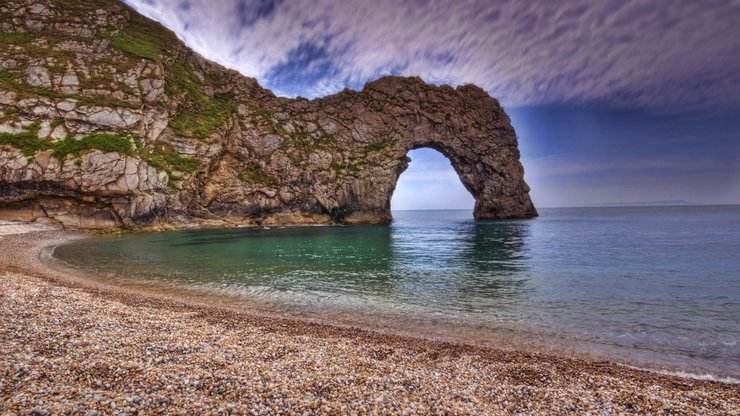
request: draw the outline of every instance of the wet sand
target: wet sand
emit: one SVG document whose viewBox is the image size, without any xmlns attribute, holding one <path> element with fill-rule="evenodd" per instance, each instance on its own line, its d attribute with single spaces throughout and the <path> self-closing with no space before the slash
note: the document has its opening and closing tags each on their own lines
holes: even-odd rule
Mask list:
<svg viewBox="0 0 740 416">
<path fill-rule="evenodd" d="M 531 352 L 478 347 L 431 341 L 266 315 L 220 303 L 215 297 L 191 296 L 133 287 L 118 287 L 51 268 L 38 259 L 41 248 L 84 235 L 32 225 L 0 223 L 0 414 L 197 414 L 484 414 L 569 414 L 573 413 L 650 414 L 740 414 L 740 385 L 657 374 L 610 363 Z"/>
</svg>

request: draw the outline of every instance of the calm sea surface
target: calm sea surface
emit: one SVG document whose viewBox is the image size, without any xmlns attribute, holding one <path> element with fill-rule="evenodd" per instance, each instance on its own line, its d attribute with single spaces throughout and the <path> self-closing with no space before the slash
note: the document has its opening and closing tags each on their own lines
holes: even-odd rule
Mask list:
<svg viewBox="0 0 740 416">
<path fill-rule="evenodd" d="M 310 227 L 210 230 L 136 234 L 90 238 L 55 248 L 53 256 L 69 265 L 118 282 L 151 282 L 195 288 L 290 314 L 391 331 L 482 344 L 589 355 L 639 366 L 740 379 L 740 206 L 693 206 L 685 207 L 641 207 L 541 209 L 541 217 L 528 221 L 474 222 L 469 211 L 394 211 L 395 222 L 388 226 Z"/>
</svg>

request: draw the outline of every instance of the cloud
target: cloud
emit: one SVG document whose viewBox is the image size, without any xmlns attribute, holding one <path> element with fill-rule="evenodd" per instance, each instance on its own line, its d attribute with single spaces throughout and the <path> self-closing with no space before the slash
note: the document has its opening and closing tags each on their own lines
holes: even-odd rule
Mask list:
<svg viewBox="0 0 740 416">
<path fill-rule="evenodd" d="M 357 88 L 369 80 L 385 74 L 421 75 L 427 81 L 452 84 L 477 83 L 509 106 L 561 103 L 599 103 L 611 106 L 659 109 L 690 109 L 740 106 L 740 3 L 731 1 L 682 1 L 660 2 L 644 0 L 578 1 L 471 1 L 423 0 L 414 1 L 382 0 L 287 2 L 264 0 L 193 0 L 174 2 L 163 0 L 125 0 L 139 11 L 166 24 L 202 55 L 254 77 L 279 94 L 314 97 L 337 91 L 346 86 Z M 309 57 L 305 66 L 296 62 Z"/>
</svg>

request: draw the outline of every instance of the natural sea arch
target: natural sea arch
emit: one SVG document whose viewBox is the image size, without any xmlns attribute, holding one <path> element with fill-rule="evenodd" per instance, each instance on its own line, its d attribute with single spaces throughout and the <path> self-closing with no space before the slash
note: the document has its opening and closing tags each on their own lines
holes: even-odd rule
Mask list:
<svg viewBox="0 0 740 416">
<path fill-rule="evenodd" d="M 462 184 L 447 158 L 439 152 L 430 148 L 418 148 L 410 151 L 407 156 L 411 159 L 409 166 L 400 176 L 391 200 L 391 211 L 412 210 L 465 210 L 471 217 L 475 200 L 470 193 Z"/>
<path fill-rule="evenodd" d="M 392 220 L 391 209 L 391 200 L 400 176 L 408 167 L 410 160 L 407 154 L 413 150 L 423 148 L 434 149 L 446 157 L 463 185 L 475 200 L 473 215 L 476 220 L 527 218 L 538 216 L 528 194 L 530 189 L 524 180 L 524 170 L 519 160 L 520 154 L 517 145 L 517 139 L 507 116 L 504 127 L 497 131 L 491 131 L 488 135 L 473 137 L 451 133 L 459 133 L 458 127 L 453 127 L 451 132 L 423 122 L 415 128 L 411 135 L 394 140 L 375 160 L 369 160 L 362 174 L 337 196 L 344 214 L 342 221 L 349 223 L 388 222 Z"/>
<path fill-rule="evenodd" d="M 479 220 L 525 218 L 538 216 L 529 195 L 530 188 L 524 180 L 524 169 L 520 162 L 518 140 L 510 119 L 498 101 L 481 88 L 471 85 L 464 85 L 454 88 L 447 86 L 431 86 L 416 78 L 385 77 L 368 84 L 359 92 L 346 91 L 316 102 L 322 110 L 347 107 L 351 101 L 351 122 L 345 126 L 348 132 L 341 139 L 335 134 L 335 144 L 344 146 L 333 155 L 333 160 L 341 159 L 342 166 L 352 166 L 352 171 L 313 187 L 313 193 L 322 209 L 338 222 L 351 223 L 383 223 L 392 221 L 391 200 L 399 177 L 409 165 L 408 151 L 421 148 L 429 148 L 439 151 L 448 159 L 463 185 L 474 198 L 473 217 Z"/>
</svg>

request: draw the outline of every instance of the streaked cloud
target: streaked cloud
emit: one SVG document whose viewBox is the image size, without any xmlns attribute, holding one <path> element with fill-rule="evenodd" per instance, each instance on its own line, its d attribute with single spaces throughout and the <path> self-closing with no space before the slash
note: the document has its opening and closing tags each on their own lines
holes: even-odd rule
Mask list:
<svg viewBox="0 0 740 416">
<path fill-rule="evenodd" d="M 359 0 L 353 1 L 197 0 L 178 1 L 158 0 L 125 0 L 141 12 L 166 24 L 202 55 L 254 77 L 280 95 L 317 96 L 336 92 L 346 86 L 358 88 L 366 81 L 385 74 L 419 75 L 431 82 L 457 84 L 471 82 L 482 86 L 510 107 L 554 103 L 593 103 L 664 110 L 740 106 L 740 1 L 677 1 L 617 0 L 597 2 L 583 0 L 563 1 L 541 0 L 535 1 Z"/>
</svg>

